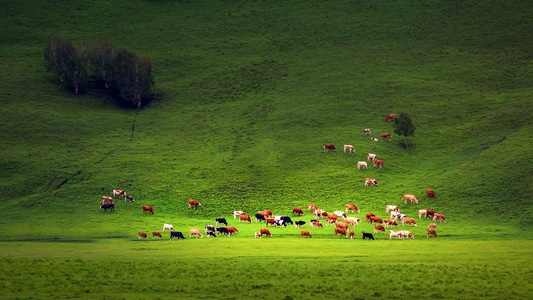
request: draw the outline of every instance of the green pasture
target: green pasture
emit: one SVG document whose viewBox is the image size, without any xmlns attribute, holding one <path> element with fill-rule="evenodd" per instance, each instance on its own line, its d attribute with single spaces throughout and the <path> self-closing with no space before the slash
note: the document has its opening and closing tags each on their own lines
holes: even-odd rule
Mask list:
<svg viewBox="0 0 533 300">
<path fill-rule="evenodd" d="M 222 1 L 102 1 L 21 1 L 3 1 L 0 11 L 0 287 L 2 299 L 386 299 L 531 299 L 533 202 L 533 108 L 533 2 L 518 0 L 460 0 Z M 103 39 L 151 60 L 154 78 L 154 101 L 142 109 L 125 109 L 101 93 L 88 89 L 75 96 L 69 87 L 60 84 L 56 75 L 45 71 L 43 55 L 48 36 L 63 36 L 75 44 L 83 40 L 94 46 Z M 235 209 L 251 214 L 269 208 L 276 215 L 290 215 L 294 207 L 306 208 L 312 202 L 331 213 L 352 202 L 362 210 L 354 216 L 364 219 L 366 212 L 385 217 L 385 204 L 399 205 L 402 212 L 418 221 L 413 240 L 389 240 L 387 235 L 375 233 L 376 241 L 361 241 L 361 232 L 373 232 L 373 227 L 363 222 L 354 228 L 356 240 L 333 236 L 333 228 L 310 229 L 313 239 L 301 239 L 297 227 L 272 228 L 273 238 L 254 239 L 253 233 L 265 225 L 237 223 L 231 215 Z M 391 142 L 369 140 L 393 129 L 385 115 L 409 113 L 416 128 L 407 150 L 402 147 L 403 137 L 393 134 Z M 188 239 L 189 230 L 214 223 L 216 217 L 224 217 L 240 230 L 238 235 L 213 239 Z M 153 240 L 137 240 L 137 232 L 161 231 L 164 223 L 170 223 L 187 237 L 185 241 Z M 446 215 L 447 223 L 437 223 L 438 238 L 426 238 L 425 232 L 431 220 L 418 219 L 418 209 L 433 209 Z M 136 199 L 131 204 L 117 198 L 115 213 L 100 211 L 101 197 L 121 188 Z M 367 153 L 374 153 L 385 162 L 384 168 L 355 169 L 358 161 L 365 160 Z M 416 194 L 420 204 L 403 204 L 403 194 Z M 321 149 L 325 143 L 334 143 L 339 150 L 328 154 Z M 377 178 L 379 187 L 364 187 L 365 177 Z M 187 198 L 203 203 L 197 210 L 187 209 Z M 356 154 L 342 153 L 344 143 L 354 145 Z M 142 214 L 141 205 L 152 205 L 155 215 Z M 438 199 L 426 199 L 425 189 L 434 189 Z M 363 128 L 372 128 L 372 135 L 362 135 Z M 310 221 L 311 215 L 292 218 Z"/>
</svg>

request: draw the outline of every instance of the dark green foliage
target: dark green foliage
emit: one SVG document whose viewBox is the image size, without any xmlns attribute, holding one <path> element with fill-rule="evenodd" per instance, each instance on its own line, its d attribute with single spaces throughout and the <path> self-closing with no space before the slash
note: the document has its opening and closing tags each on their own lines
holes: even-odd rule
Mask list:
<svg viewBox="0 0 533 300">
<path fill-rule="evenodd" d="M 395 133 L 401 136 L 404 136 L 404 144 L 405 148 L 408 148 L 407 139 L 408 136 L 414 136 L 414 133 L 416 128 L 415 126 L 412 122 L 411 118 L 408 114 L 404 113 L 400 113 L 398 117 L 394 119 L 394 133 Z"/>
<path fill-rule="evenodd" d="M 44 53 L 45 65 L 48 71 L 56 72 L 59 76 L 60 82 L 65 82 L 69 84 L 74 88 L 74 93 L 79 94 L 79 85 L 87 78 L 88 58 L 88 48 L 86 43 L 82 42 L 80 44 L 80 48 L 76 48 L 71 42 L 62 37 L 55 37 L 53 36 L 48 38 L 48 43 Z"/>
</svg>

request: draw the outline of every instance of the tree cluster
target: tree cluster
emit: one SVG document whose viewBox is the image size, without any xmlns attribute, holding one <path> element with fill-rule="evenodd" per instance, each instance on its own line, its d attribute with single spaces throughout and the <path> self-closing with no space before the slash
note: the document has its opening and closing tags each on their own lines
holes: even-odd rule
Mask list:
<svg viewBox="0 0 533 300">
<path fill-rule="evenodd" d="M 96 47 L 92 48 L 85 42 L 80 42 L 80 47 L 76 48 L 72 43 L 63 37 L 50 36 L 44 54 L 44 60 L 47 70 L 58 74 L 60 82 L 70 85 L 77 95 L 80 91 L 81 87 L 90 80 L 99 82 L 102 89 L 111 96 L 129 106 L 140 107 L 150 99 L 153 82 L 150 60 L 136 56 L 134 52 L 119 48 L 105 41 L 100 41 Z"/>
<path fill-rule="evenodd" d="M 395 118 L 394 121 L 394 133 L 398 134 L 399 135 L 404 136 L 404 147 L 408 149 L 407 138 L 409 136 L 414 136 L 414 133 L 416 128 L 414 124 L 412 122 L 411 118 L 408 114 L 404 113 L 400 113 L 399 117 Z"/>
</svg>

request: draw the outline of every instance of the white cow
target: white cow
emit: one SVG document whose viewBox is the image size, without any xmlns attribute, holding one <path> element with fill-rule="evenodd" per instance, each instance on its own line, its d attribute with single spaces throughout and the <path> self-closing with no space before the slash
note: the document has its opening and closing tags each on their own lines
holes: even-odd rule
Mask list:
<svg viewBox="0 0 533 300">
<path fill-rule="evenodd" d="M 400 231 L 401 235 L 402 235 L 402 239 L 406 238 L 405 237 L 414 239 L 414 235 L 409 231 Z"/>
<path fill-rule="evenodd" d="M 371 134 L 371 128 L 366 128 L 361 132 L 364 134 Z"/>
<path fill-rule="evenodd" d="M 112 191 L 113 197 L 116 197 L 121 198 L 125 197 L 126 193 L 124 190 L 114 190 Z"/>
<path fill-rule="evenodd" d="M 367 159 L 368 161 L 372 161 L 376 158 L 376 154 L 370 153 L 367 154 Z"/>
<path fill-rule="evenodd" d="M 355 153 L 355 149 L 354 146 L 350 145 L 344 145 L 344 152 Z"/>
<path fill-rule="evenodd" d="M 357 169 L 360 170 L 360 168 L 368 169 L 367 162 L 363 161 L 359 161 L 357 164 Z"/>
<path fill-rule="evenodd" d="M 373 178 L 365 178 L 365 187 L 367 187 L 370 183 L 371 187 L 375 186 L 379 186 L 378 185 L 377 181 Z"/>
<path fill-rule="evenodd" d="M 353 217 L 343 217 L 343 221 L 352 225 L 352 226 L 357 225 L 358 225 L 359 222 L 361 222 L 361 219 Z"/>
<path fill-rule="evenodd" d="M 164 224 L 163 227 L 163 232 L 167 231 L 165 230 L 174 231 L 173 225 L 171 224 Z"/>
<path fill-rule="evenodd" d="M 390 211 L 394 211 L 399 212 L 400 210 L 398 206 L 394 205 L 386 205 L 386 213 L 388 213 Z"/>
<path fill-rule="evenodd" d="M 400 231 L 396 230 L 389 230 L 389 238 L 392 239 L 392 237 L 396 237 L 396 239 L 403 239 L 403 236 Z"/>
<path fill-rule="evenodd" d="M 344 217 L 342 218 L 346 217 L 346 213 L 343 211 L 334 211 L 334 214 L 338 216 L 339 217 Z"/>
<path fill-rule="evenodd" d="M 242 211 L 234 211 L 234 220 L 236 220 L 236 218 L 241 216 L 241 215 L 245 213 Z"/>
<path fill-rule="evenodd" d="M 375 142 L 379 142 L 379 139 L 377 138 L 372 137 L 371 140 L 371 141 Z"/>
<path fill-rule="evenodd" d="M 420 219 L 422 215 L 425 216 L 426 216 L 427 210 L 423 209 L 425 210 L 418 210 L 418 214 L 419 218 Z"/>
</svg>

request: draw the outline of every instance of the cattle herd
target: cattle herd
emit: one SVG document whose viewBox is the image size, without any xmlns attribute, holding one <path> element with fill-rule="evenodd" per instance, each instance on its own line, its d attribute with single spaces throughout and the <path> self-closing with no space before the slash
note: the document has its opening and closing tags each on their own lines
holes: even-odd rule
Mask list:
<svg viewBox="0 0 533 300">
<path fill-rule="evenodd" d="M 354 229 L 362 222 L 360 218 L 348 215 L 360 213 L 360 209 L 354 204 L 345 204 L 344 209 L 330 213 L 320 208 L 315 204 L 308 204 L 305 211 L 299 207 L 292 208 L 292 218 L 301 218 L 307 213 L 313 215 L 309 222 L 302 220 L 294 220 L 288 215 L 274 215 L 271 210 L 262 210 L 250 215 L 237 209 L 233 214 L 233 221 L 248 224 L 259 224 L 261 228 L 254 232 L 254 238 L 260 239 L 264 236 L 269 237 L 273 236 L 269 228 L 285 228 L 290 225 L 296 228 L 299 237 L 306 238 L 313 238 L 310 230 L 305 230 L 305 226 L 316 229 L 321 230 L 331 226 L 333 236 L 339 236 L 353 239 L 355 235 Z M 418 226 L 416 219 L 401 213 L 398 206 L 390 204 L 385 206 L 385 214 L 387 218 L 383 218 L 373 213 L 366 213 L 365 221 L 374 233 L 362 231 L 362 239 L 375 240 L 374 234 L 386 234 L 388 229 L 389 240 L 396 239 L 414 239 L 413 232 L 404 229 Z M 228 225 L 226 218 L 221 217 L 214 220 L 214 225 L 207 225 L 201 230 L 195 228 L 189 229 L 189 238 L 198 238 L 236 235 L 239 231 L 236 227 Z M 430 209 L 419 209 L 417 219 L 430 220 L 426 233 L 426 237 L 437 237 L 437 222 L 446 223 L 445 215 Z M 134 198 L 122 190 L 112 190 L 112 196 L 102 196 L 100 208 L 104 211 L 114 212 L 114 198 L 122 198 L 126 202 L 134 202 Z M 161 239 L 167 230 L 170 235 L 170 240 L 178 239 L 185 239 L 183 232 L 174 230 L 174 226 L 170 224 L 163 224 L 163 230 L 151 232 L 152 239 Z M 384 161 L 377 158 L 376 154 L 368 153 L 365 161 L 357 161 L 357 170 L 368 169 L 368 162 L 372 163 L 373 167 L 384 167 Z M 402 199 L 405 204 L 419 204 L 419 200 L 413 194 L 405 194 Z M 364 187 L 375 187 L 380 186 L 375 178 L 365 178 Z M 190 198 L 187 203 L 189 209 L 195 209 L 201 207 L 201 203 Z M 333 144 L 325 144 L 323 148 L 324 152 L 335 152 L 337 147 Z M 142 205 L 142 213 L 154 214 L 153 207 L 146 205 Z M 343 145 L 344 152 L 355 153 L 355 148 L 351 145 Z M 436 198 L 435 192 L 427 188 L 425 197 L 430 198 Z M 137 233 L 138 239 L 148 239 L 148 234 L 142 231 Z M 394 120 L 396 114 L 389 114 L 385 117 L 387 122 Z M 386 139 L 390 141 L 390 133 L 382 133 L 381 140 Z M 361 133 L 366 134 L 371 134 L 371 128 L 365 128 Z M 380 141 L 375 138 L 371 138 L 372 141 Z M 401 224 L 402 229 L 398 229 Z"/>
</svg>

